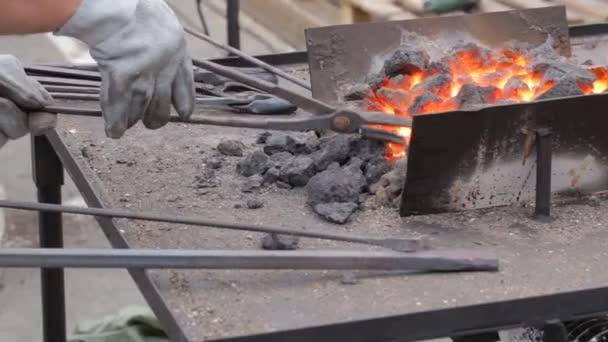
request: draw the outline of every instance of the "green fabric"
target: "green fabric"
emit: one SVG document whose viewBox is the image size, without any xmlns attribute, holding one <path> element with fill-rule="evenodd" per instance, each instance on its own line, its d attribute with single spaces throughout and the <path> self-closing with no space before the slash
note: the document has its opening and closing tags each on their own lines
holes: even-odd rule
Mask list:
<svg viewBox="0 0 608 342">
<path fill-rule="evenodd" d="M 80 322 L 73 333 L 68 342 L 170 342 L 163 330 L 159 322 L 150 309 L 139 307 L 126 307 L 118 312 L 117 314 L 105 317 L 99 320 L 89 320 Z"/>
<path fill-rule="evenodd" d="M 424 11 L 427 12 L 440 13 L 453 11 L 460 10 L 468 10 L 479 4 L 479 0 L 426 0 L 424 3 Z"/>
</svg>

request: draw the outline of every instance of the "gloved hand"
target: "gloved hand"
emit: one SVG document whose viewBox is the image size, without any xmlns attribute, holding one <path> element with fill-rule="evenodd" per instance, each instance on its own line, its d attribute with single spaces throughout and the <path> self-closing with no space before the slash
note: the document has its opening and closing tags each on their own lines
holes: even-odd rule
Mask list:
<svg viewBox="0 0 608 342">
<path fill-rule="evenodd" d="M 163 0 L 82 0 L 79 9 L 56 34 L 76 38 L 89 45 L 92 57 L 98 62 L 102 78 L 102 84 L 100 100 L 106 126 L 106 134 L 112 138 L 120 138 L 126 130 L 141 119 L 147 128 L 155 129 L 163 126 L 169 121 L 171 102 L 182 119 L 188 119 L 194 108 L 194 93 L 192 61 L 188 56 L 184 31 L 174 13 Z"/>
<path fill-rule="evenodd" d="M 11 55 L 0 55 L 0 148 L 10 139 L 16 139 L 30 132 L 30 125 L 29 121 L 30 117 L 26 112 L 35 111 L 43 108 L 52 102 L 52 98 L 40 84 L 27 76 L 21 64 L 18 59 Z M 50 127 L 54 126 L 54 122 L 49 122 Z"/>
</svg>

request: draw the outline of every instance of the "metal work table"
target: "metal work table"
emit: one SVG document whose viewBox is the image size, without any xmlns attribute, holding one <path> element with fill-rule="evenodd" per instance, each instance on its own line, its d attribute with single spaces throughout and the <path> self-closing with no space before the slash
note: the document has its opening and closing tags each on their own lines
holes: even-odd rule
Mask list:
<svg viewBox="0 0 608 342">
<path fill-rule="evenodd" d="M 502 271 L 495 273 L 424 274 L 356 272 L 360 284 L 343 285 L 340 272 L 263 271 L 129 271 L 173 341 L 199 341 L 280 332 L 328 325 L 320 329 L 307 329 L 263 337 L 244 337 L 243 340 L 336 341 L 407 340 L 447 336 L 470 335 L 502 327 L 513 327 L 524 323 L 543 325 L 553 319 L 567 320 L 608 311 L 608 304 L 602 302 L 608 294 L 608 289 L 590 290 L 608 285 L 605 262 L 608 252 L 608 200 L 597 198 L 574 201 L 558 198 L 554 201 L 554 221 L 544 224 L 531 218 L 532 207 L 514 207 L 446 214 L 400 218 L 397 209 L 379 207 L 370 199 L 350 224 L 338 226 L 322 222 L 307 208 L 304 190 L 263 189 L 258 196 L 266 205 L 257 211 L 234 207 L 252 196 L 239 191 L 243 179 L 234 171 L 238 158 L 228 157 L 218 175 L 221 185 L 205 194 L 198 194 L 192 182 L 220 139 L 233 138 L 246 142 L 248 152 L 255 149 L 256 130 L 170 124 L 159 131 L 146 131 L 139 125 L 117 142 L 103 136 L 102 121 L 94 118 L 61 117 L 58 129 L 38 141 L 38 152 L 49 142 L 89 205 L 196 215 L 254 223 L 270 223 L 294 229 L 315 228 L 321 230 L 383 236 L 403 236 L 430 235 L 434 246 L 465 247 L 490 246 L 498 251 Z M 258 248 L 260 235 L 162 224 L 99 219 L 101 226 L 114 248 Z M 354 245 L 325 243 L 306 239 L 301 241 L 302 248 L 366 248 Z M 286 66 L 298 74 L 305 74 L 305 65 Z M 583 290 L 578 296 L 566 294 L 550 297 L 530 298 Z M 50 177 L 56 163 L 41 169 Z M 205 115 L 212 115 L 214 110 L 208 108 Z"/>
</svg>

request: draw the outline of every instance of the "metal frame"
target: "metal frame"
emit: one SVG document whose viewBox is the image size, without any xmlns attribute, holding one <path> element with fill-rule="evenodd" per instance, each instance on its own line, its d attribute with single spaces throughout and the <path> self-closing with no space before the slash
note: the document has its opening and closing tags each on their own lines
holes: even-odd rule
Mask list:
<svg viewBox="0 0 608 342">
<path fill-rule="evenodd" d="M 562 322 L 589 317 L 608 312 L 608 303 L 601 299 L 608 297 L 608 286 L 596 289 L 592 289 L 462 307 L 327 325 L 287 331 L 228 339 L 234 342 L 281 341 L 303 342 L 316 341 L 343 341 L 358 342 L 381 341 L 409 341 L 445 337 L 451 337 L 458 340 L 476 340 L 492 341 L 497 330 L 527 325 L 544 328 L 546 333 L 545 341 L 564 341 L 565 337 Z M 88 179 L 70 154 L 65 144 L 55 130 L 44 136 L 33 138 L 32 151 L 34 181 L 38 189 L 39 202 L 61 204 L 61 187 L 63 183 L 63 167 L 67 171 L 90 207 L 103 208 L 103 200 L 94 177 Z M 65 309 L 63 275 L 62 269 L 43 269 L 41 273 L 42 290 L 44 342 L 65 342 Z M 127 269 L 172 341 L 181 342 L 189 341 L 170 309 L 166 305 L 153 281 L 144 269 Z M 46 213 L 39 216 L 41 247 L 62 248 L 62 223 L 60 214 Z M 129 248 L 128 243 L 119 232 L 118 223 L 108 218 L 96 218 L 114 248 Z M 281 55 L 267 56 L 264 60 L 278 64 L 291 64 L 305 56 L 301 52 Z M 223 61 L 229 65 L 247 65 L 238 59 L 230 58 Z M 579 32 L 585 28 L 575 28 Z"/>
</svg>

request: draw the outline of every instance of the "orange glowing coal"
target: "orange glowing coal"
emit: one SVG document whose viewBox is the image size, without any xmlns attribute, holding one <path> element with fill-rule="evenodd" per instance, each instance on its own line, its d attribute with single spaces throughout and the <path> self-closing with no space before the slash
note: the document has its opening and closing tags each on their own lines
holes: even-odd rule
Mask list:
<svg viewBox="0 0 608 342">
<path fill-rule="evenodd" d="M 483 101 L 474 104 L 496 104 L 536 100 L 555 86 L 556 80 L 546 80 L 543 74 L 532 66 L 528 57 L 522 52 L 506 49 L 496 52 L 478 48 L 460 49 L 451 57 L 443 61 L 442 68 L 435 68 L 432 63 L 425 65 L 424 70 L 414 68 L 399 76 L 390 78 L 386 77 L 377 89 L 370 92 L 366 99 L 367 110 L 383 112 L 408 117 L 416 115 L 467 108 L 468 93 L 477 92 L 472 96 L 481 96 Z M 593 82 L 577 82 L 584 94 L 600 93 L 608 90 L 608 69 L 604 67 L 592 67 L 587 70 L 596 77 Z M 387 143 L 387 158 L 393 162 L 405 156 L 412 131 L 408 128 L 382 127 L 387 130 L 398 133 L 406 139 L 406 145 Z"/>
</svg>

